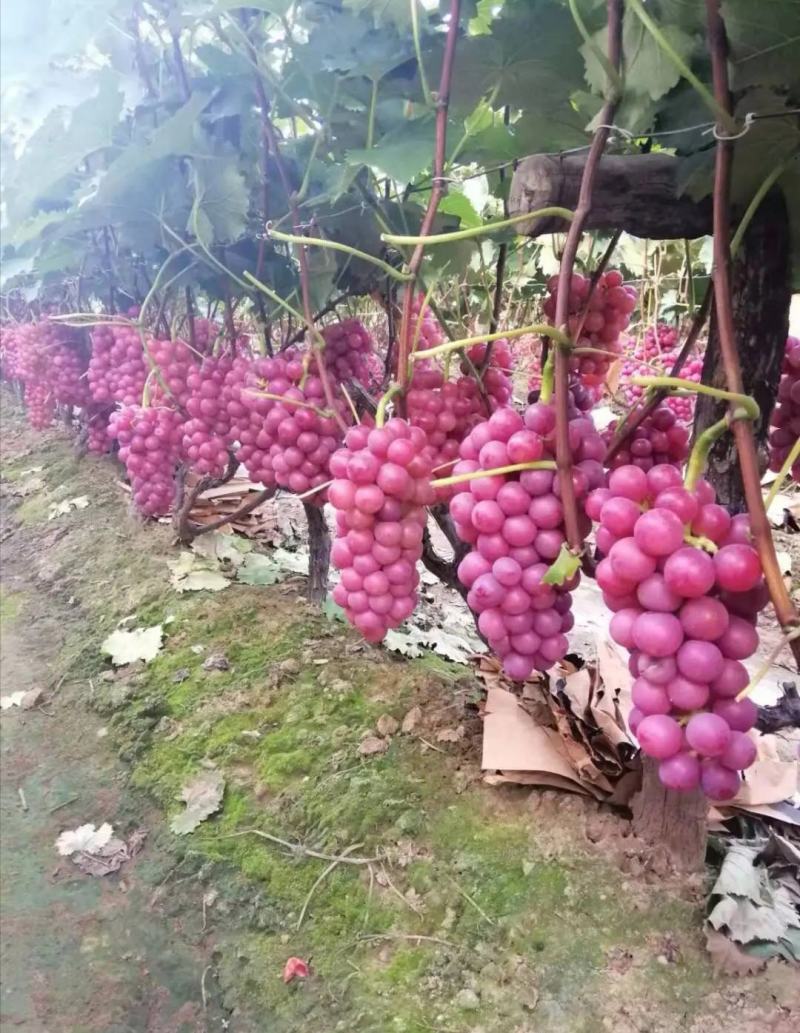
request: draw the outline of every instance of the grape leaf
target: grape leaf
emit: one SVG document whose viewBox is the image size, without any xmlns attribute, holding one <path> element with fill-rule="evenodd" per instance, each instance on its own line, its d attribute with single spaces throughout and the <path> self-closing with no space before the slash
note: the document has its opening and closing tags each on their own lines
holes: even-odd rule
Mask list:
<svg viewBox="0 0 800 1033">
<path fill-rule="evenodd" d="M 434 121 L 431 117 L 423 117 L 409 122 L 398 130 L 388 133 L 372 149 L 353 149 L 347 152 L 346 159 L 349 164 L 365 164 L 378 169 L 382 173 L 403 184 L 407 184 L 429 167 L 432 161 L 435 130 Z"/>
<path fill-rule="evenodd" d="M 186 808 L 171 819 L 170 828 L 176 835 L 185 835 L 195 830 L 200 823 L 220 808 L 224 794 L 225 780 L 221 772 L 213 770 L 202 772 L 183 786 L 179 798 L 187 804 Z"/>
<path fill-rule="evenodd" d="M 146 663 L 154 659 L 162 647 L 163 635 L 162 625 L 157 625 L 146 628 L 137 628 L 129 631 L 118 629 L 108 636 L 101 644 L 101 651 L 109 655 L 113 666 L 121 666 L 141 660 Z"/>
<path fill-rule="evenodd" d="M 402 30 L 411 27 L 411 16 L 409 0 L 344 0 L 343 6 L 357 14 L 370 14 L 377 28 L 387 24 L 393 25 Z M 427 12 L 422 4 L 414 0 L 417 4 L 421 31 L 427 18 Z"/>
<path fill-rule="evenodd" d="M 464 193 L 456 190 L 450 190 L 446 197 L 441 201 L 438 211 L 443 214 L 450 214 L 458 217 L 461 227 L 468 228 L 480 225 L 482 220 L 469 199 Z"/>
<path fill-rule="evenodd" d="M 542 578 L 542 583 L 552 585 L 562 585 L 580 569 L 581 562 L 580 557 L 571 552 L 568 546 L 565 542 L 561 547 L 559 555 Z"/>
<path fill-rule="evenodd" d="M 207 247 L 217 244 L 225 244 L 233 242 L 242 236 L 247 226 L 247 215 L 250 200 L 244 177 L 238 170 L 236 158 L 231 157 L 198 160 L 194 163 L 196 191 L 196 224 L 199 237 Z M 190 225 L 189 232 L 194 228 Z"/>
<path fill-rule="evenodd" d="M 796 97 L 800 91 L 800 5 L 793 0 L 761 0 L 755 5 L 752 0 L 723 0 L 721 7 L 729 43 L 734 88 L 739 90 L 748 86 L 763 85 L 786 86 Z"/>
</svg>

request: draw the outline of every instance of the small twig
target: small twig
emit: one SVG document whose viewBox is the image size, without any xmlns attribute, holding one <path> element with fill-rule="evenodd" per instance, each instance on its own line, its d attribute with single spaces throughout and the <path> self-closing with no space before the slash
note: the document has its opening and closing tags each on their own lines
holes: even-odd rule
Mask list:
<svg viewBox="0 0 800 1033">
<path fill-rule="evenodd" d="M 52 814 L 65 807 L 77 801 L 80 798 L 76 795 L 68 798 L 65 800 L 55 805 L 48 810 L 48 814 Z"/>
<path fill-rule="evenodd" d="M 477 903 L 449 874 L 445 873 L 447 878 L 452 884 L 457 891 L 480 915 L 487 922 L 492 925 L 497 925 L 496 921 L 487 914 Z"/>
<path fill-rule="evenodd" d="M 224 839 L 237 838 L 247 835 L 254 835 L 281 846 L 292 854 L 305 856 L 327 861 L 359 865 L 366 865 L 383 860 L 380 856 L 355 858 L 343 855 L 333 855 L 311 849 L 301 844 L 293 843 L 258 829 L 246 829 L 220 837 Z"/>
<path fill-rule="evenodd" d="M 421 736 L 415 737 L 428 748 L 435 751 L 446 755 L 447 751 L 433 744 Z"/>
<path fill-rule="evenodd" d="M 375 880 L 375 873 L 371 863 L 367 866 L 369 875 L 369 885 L 362 929 L 366 927 L 369 917 L 372 898 Z"/>
<path fill-rule="evenodd" d="M 428 942 L 433 943 L 453 949 L 458 950 L 458 945 L 446 940 L 436 937 L 419 934 L 387 933 L 365 934 L 359 935 L 358 940 L 364 942 L 380 940 L 394 940 L 424 942 Z"/>
<path fill-rule="evenodd" d="M 24 791 L 22 787 L 18 787 L 18 793 L 20 801 L 21 808 L 23 812 L 28 812 L 28 806 L 26 798 Z"/>
<path fill-rule="evenodd" d="M 386 881 L 389 887 L 401 901 L 405 905 L 417 915 L 421 915 L 423 913 L 400 892 L 391 879 L 384 865 L 381 865 L 381 874 Z"/>
<path fill-rule="evenodd" d="M 330 862 L 313 884 L 306 897 L 295 927 L 297 931 L 301 928 L 305 915 L 314 893 L 318 887 L 331 872 L 351 853 L 365 844 L 358 843 L 346 848 L 341 855 Z"/>
<path fill-rule="evenodd" d="M 213 969 L 213 965 L 209 965 L 204 968 L 201 978 L 201 987 L 202 1007 L 205 1012 L 207 1009 L 208 1000 L 205 986 L 206 975 Z"/>
</svg>

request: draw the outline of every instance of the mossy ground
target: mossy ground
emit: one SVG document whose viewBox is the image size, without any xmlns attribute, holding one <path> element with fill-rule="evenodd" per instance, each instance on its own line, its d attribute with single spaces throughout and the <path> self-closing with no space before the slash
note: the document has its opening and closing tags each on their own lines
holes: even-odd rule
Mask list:
<svg viewBox="0 0 800 1033">
<path fill-rule="evenodd" d="M 215 967 L 234 1030 L 483 1033 L 592 1033 L 614 1027 L 626 1030 L 717 1030 L 723 1008 L 707 998 L 716 985 L 701 947 L 699 899 L 673 885 L 635 881 L 590 846 L 582 833 L 589 805 L 550 799 L 534 807 L 529 793 L 513 788 L 487 789 L 480 781 L 473 729 L 478 723 L 470 703 L 479 691 L 464 669 L 435 660 L 403 661 L 362 644 L 353 632 L 309 609 L 298 581 L 267 589 L 233 586 L 218 594 L 177 595 L 168 585 L 169 530 L 142 526 L 128 515 L 109 460 L 74 461 L 59 433 L 37 440 L 19 431 L 6 450 L 5 480 L 34 465 L 43 465 L 43 495 L 13 502 L 14 571 L 0 601 L 5 621 L 50 598 L 68 615 L 58 673 L 64 682 L 64 706 L 94 705 L 108 723 L 110 740 L 130 767 L 131 791 L 144 790 L 168 817 L 184 806 L 176 799 L 185 780 L 212 764 L 224 773 L 227 785 L 222 810 L 185 838 L 158 831 L 152 849 L 169 852 L 182 879 L 195 877 L 216 894 Z M 165 622 L 166 647 L 149 666 L 110 677 L 98 644 L 124 617 L 142 624 Z M 386 713 L 400 721 L 413 705 L 422 707 L 423 723 L 414 734 L 393 734 L 385 754 L 362 757 L 358 745 Z M 257 836 L 254 829 L 319 852 L 376 860 L 333 865 Z M 91 507 L 48 522 L 49 501 L 86 493 Z M 311 960 L 313 977 L 286 987 L 279 976 L 291 955 Z M 437 728 L 460 726 L 468 731 L 461 741 L 434 743 Z M 202 660 L 223 653 L 230 669 L 207 672 Z"/>
</svg>

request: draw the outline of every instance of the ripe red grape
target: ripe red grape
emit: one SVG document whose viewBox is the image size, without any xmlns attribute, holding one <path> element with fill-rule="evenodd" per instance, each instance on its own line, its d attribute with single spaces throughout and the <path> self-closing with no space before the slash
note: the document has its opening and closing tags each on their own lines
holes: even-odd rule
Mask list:
<svg viewBox="0 0 800 1033">
<path fill-rule="evenodd" d="M 769 457 L 770 469 L 776 472 L 780 470 L 788 455 L 800 436 L 800 338 L 790 336 L 787 341 L 776 405 L 770 420 L 769 447 Z M 800 457 L 791 467 L 791 477 L 796 482 L 800 482 Z"/>
</svg>

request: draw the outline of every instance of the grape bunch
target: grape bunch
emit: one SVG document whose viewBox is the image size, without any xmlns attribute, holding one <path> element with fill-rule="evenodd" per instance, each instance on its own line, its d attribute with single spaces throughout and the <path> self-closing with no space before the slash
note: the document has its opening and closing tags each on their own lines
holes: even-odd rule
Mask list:
<svg viewBox="0 0 800 1033">
<path fill-rule="evenodd" d="M 642 421 L 627 441 L 624 448 L 620 449 L 611 461 L 611 467 L 615 468 L 632 464 L 646 471 L 656 465 L 671 464 L 679 468 L 683 466 L 689 451 L 689 429 L 679 422 L 675 414 L 666 403 L 662 401 L 646 419 Z M 602 432 L 606 445 L 610 445 L 620 421 L 614 421 Z"/>
<path fill-rule="evenodd" d="M 234 360 L 230 355 L 206 356 L 200 365 L 190 369 L 186 379 L 187 396 L 185 408 L 189 418 L 183 423 L 182 453 L 192 471 L 202 476 L 222 477 L 228 465 L 228 446 L 231 429 L 231 417 L 229 413 L 226 394 L 226 384 L 234 366 Z"/>
<path fill-rule="evenodd" d="M 119 458 L 124 462 L 131 485 L 133 502 L 138 510 L 145 515 L 154 517 L 166 514 L 172 505 L 174 494 L 174 477 L 180 451 L 182 433 L 181 416 L 173 409 L 161 406 L 142 407 L 126 405 L 112 414 L 109 427 L 110 434 L 119 441 Z"/>
<path fill-rule="evenodd" d="M 88 400 L 88 393 L 83 375 L 84 364 L 79 348 L 79 342 L 68 328 L 45 320 L 39 322 L 22 324 L 15 329 L 11 363 L 15 377 L 23 382 L 25 403 L 30 424 L 35 429 L 44 429 L 52 424 L 57 405 L 82 405 Z"/>
<path fill-rule="evenodd" d="M 622 351 L 621 335 L 628 325 L 637 303 L 637 291 L 631 286 L 625 286 L 622 274 L 617 270 L 608 270 L 601 275 L 590 297 L 591 279 L 580 274 L 573 274 L 569 290 L 568 327 L 577 348 L 592 348 L 608 354 L 591 354 L 570 358 L 570 370 L 579 376 L 581 382 L 590 387 L 599 387 L 604 381 L 610 365 Z M 558 276 L 552 276 L 548 282 L 548 295 L 543 304 L 543 312 L 552 322 L 556 313 Z"/>
<path fill-rule="evenodd" d="M 678 355 L 678 330 L 665 323 L 658 323 L 655 328 L 649 327 L 643 337 L 628 354 L 623 362 L 620 385 L 621 394 L 626 404 L 631 407 L 643 396 L 645 388 L 630 383 L 630 378 L 637 376 L 656 376 L 669 374 Z M 695 397 L 671 397 L 665 402 L 681 423 L 689 426 L 692 422 L 696 401 Z M 678 375 L 683 379 L 700 383 L 703 367 L 703 353 L 696 353 L 687 358 Z"/>
<path fill-rule="evenodd" d="M 91 334 L 91 353 L 88 369 L 88 383 L 92 399 L 99 404 L 110 404 L 116 402 L 127 406 L 140 405 L 148 372 L 139 331 L 133 326 L 106 325 L 95 328 Z"/>
<path fill-rule="evenodd" d="M 578 584 L 579 574 L 560 585 L 550 585 L 542 581 L 565 542 L 564 517 L 558 479 L 552 469 L 534 469 L 504 474 L 488 473 L 495 468 L 553 458 L 554 452 L 555 411 L 551 405 L 538 402 L 527 407 L 523 417 L 512 408 L 499 409 L 472 429 L 460 447 L 461 462 L 454 467 L 454 474 L 487 471 L 485 476 L 472 477 L 450 501 L 450 512 L 460 539 L 474 546 L 458 567 L 459 580 L 468 590 L 467 603 L 478 616 L 478 626 L 510 678 L 523 681 L 534 669 L 546 670 L 567 653 L 566 633 L 573 625 L 570 592 Z M 569 428 L 570 444 L 575 461 L 573 477 L 577 499 L 580 505 L 589 491 L 603 485 L 605 475 L 600 462 L 605 447 L 593 424 L 571 399 Z M 587 532 L 591 523 L 581 511 L 582 533 Z"/>
<path fill-rule="evenodd" d="M 340 322 L 330 324 L 321 331 L 325 341 L 324 362 L 335 382 L 343 383 L 353 379 L 369 389 L 375 387 L 382 377 L 380 363 L 373 362 L 376 357 L 372 337 L 360 321 L 355 319 L 347 319 Z"/>
<path fill-rule="evenodd" d="M 800 338 L 790 336 L 787 341 L 782 373 L 777 396 L 778 400 L 770 421 L 769 446 L 769 463 L 771 471 L 778 472 L 787 458 L 790 451 L 800 437 Z M 795 482 L 800 482 L 800 459 L 792 465 L 791 476 Z"/>
<path fill-rule="evenodd" d="M 9 383 L 21 379 L 18 366 L 20 345 L 19 341 L 18 328 L 14 326 L 0 326 L 0 376 Z"/>
<path fill-rule="evenodd" d="M 236 457 L 246 465 L 250 478 L 267 486 L 276 484 L 296 494 L 303 494 L 328 482 L 330 457 L 340 445 L 341 435 L 338 423 L 327 409 L 322 382 L 317 372 L 317 358 L 311 359 L 305 375 L 303 355 L 291 348 L 272 358 L 259 359 L 249 365 L 240 366 L 229 382 L 234 398 L 249 414 L 249 423 L 239 423 L 236 433 L 240 446 Z M 336 399 L 337 410 L 345 423 L 353 419 L 349 408 L 342 399 Z M 326 494 L 320 490 L 310 497 L 310 501 L 323 504 Z M 236 377 L 245 376 L 236 391 Z"/>
<path fill-rule="evenodd" d="M 611 638 L 630 651 L 633 708 L 628 721 L 645 754 L 658 760 L 660 781 L 670 789 L 690 790 L 698 786 L 712 799 L 725 800 L 737 795 L 741 772 L 754 762 L 757 749 L 747 733 L 754 725 L 758 711 L 750 699 L 735 700 L 750 679 L 743 662 L 757 650 L 756 615 L 768 600 L 759 558 L 750 542 L 747 516 L 730 517 L 725 507 L 715 504 L 712 486 L 701 479 L 692 491 L 684 487 L 675 466 L 661 464 L 646 471 L 633 465 L 616 468 L 609 476 L 608 487 L 590 495 L 586 511 L 600 523 L 596 542 L 605 556 L 596 569 L 597 582 L 613 615 L 610 625 Z M 686 541 L 687 528 L 695 538 Z"/>
<path fill-rule="evenodd" d="M 51 382 L 53 395 L 57 403 L 69 406 L 83 407 L 90 401 L 85 358 L 80 352 L 76 342 L 69 343 L 59 342 L 51 349 L 49 359 L 49 378 Z"/>
<path fill-rule="evenodd" d="M 413 296 L 411 314 L 411 339 L 413 350 L 424 351 L 444 343 L 445 335 L 438 320 L 429 306 L 425 305 L 425 297 L 422 293 L 418 293 Z"/>
<path fill-rule="evenodd" d="M 150 397 L 154 405 L 169 405 L 185 411 L 192 390 L 189 385 L 189 379 L 198 369 L 197 356 L 188 343 L 180 339 L 161 339 L 153 338 L 148 341 L 148 350 L 152 361 L 158 369 L 158 376 L 153 376 L 150 388 Z"/>
<path fill-rule="evenodd" d="M 96 455 L 104 455 L 111 451 L 113 439 L 110 428 L 110 419 L 114 410 L 111 406 L 94 403 L 90 403 L 83 409 L 83 418 L 86 429 L 86 446 L 88 453 Z"/>
<path fill-rule="evenodd" d="M 492 409 L 508 405 L 512 396 L 512 379 L 513 361 L 511 349 L 508 340 L 502 338 L 493 342 L 488 363 L 482 377 L 483 387 L 490 401 L 490 405 Z M 466 353 L 474 368 L 480 371 L 485 360 L 488 344 L 482 343 L 471 346 Z M 462 362 L 461 369 L 463 376 L 472 377 L 472 370 L 466 362 Z"/>
<path fill-rule="evenodd" d="M 370 643 L 382 640 L 388 629 L 398 627 L 415 609 L 419 579 L 416 565 L 422 554 L 426 507 L 434 501 L 430 462 L 425 455 L 425 432 L 395 417 L 379 428 L 353 427 L 348 431 L 344 447 L 333 454 L 329 465 L 334 479 L 328 493 L 336 514 L 337 536 L 330 555 L 341 576 L 332 597 L 344 609 L 348 619 Z"/>
</svg>

